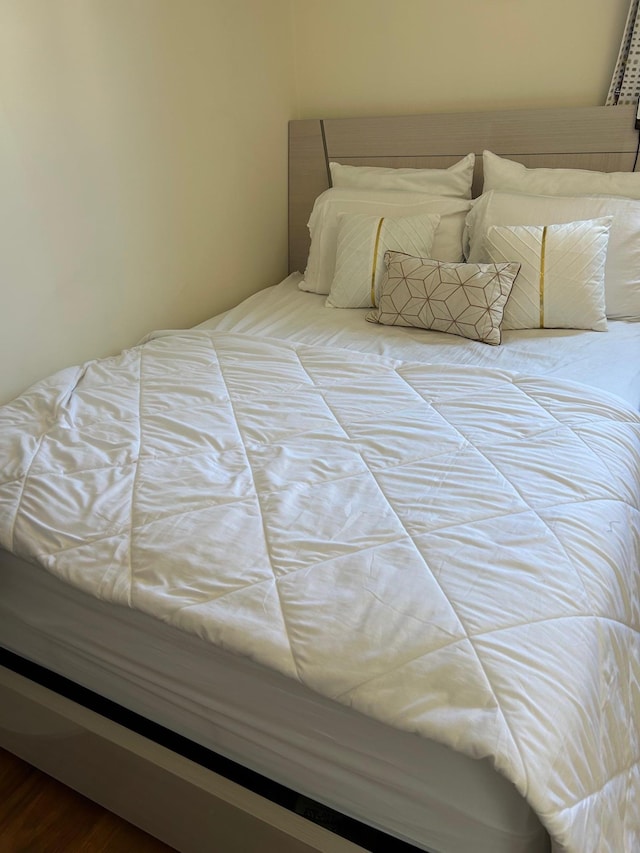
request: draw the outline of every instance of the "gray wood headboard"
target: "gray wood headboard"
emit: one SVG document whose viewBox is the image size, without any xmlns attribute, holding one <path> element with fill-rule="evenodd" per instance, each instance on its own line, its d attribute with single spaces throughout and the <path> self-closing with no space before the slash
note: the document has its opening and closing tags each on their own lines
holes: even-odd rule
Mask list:
<svg viewBox="0 0 640 853">
<path fill-rule="evenodd" d="M 480 156 L 484 148 L 520 162 L 527 166 L 566 167 L 611 171 L 631 171 L 637 168 L 638 132 L 635 128 L 636 107 L 618 106 L 535 110 L 500 111 L 366 118 L 291 121 L 289 127 L 289 271 L 304 271 L 309 247 L 308 220 L 315 198 L 330 186 L 328 163 L 332 161 L 348 164 L 424 168 L 445 168 L 471 151 Z M 482 157 L 477 157 L 474 181 L 474 196 L 482 190 Z"/>
</svg>

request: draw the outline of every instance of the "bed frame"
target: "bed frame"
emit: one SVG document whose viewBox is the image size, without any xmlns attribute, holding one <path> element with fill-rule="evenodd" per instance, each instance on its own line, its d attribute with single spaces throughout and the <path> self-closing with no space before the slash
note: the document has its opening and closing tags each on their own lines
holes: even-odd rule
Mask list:
<svg viewBox="0 0 640 853">
<path fill-rule="evenodd" d="M 199 853 L 215 844 L 215 849 L 229 853 L 255 851 L 286 853 L 352 853 L 364 849 L 257 794 L 113 718 L 111 714 L 59 689 L 53 682 L 5 658 L 0 670 L 0 745 L 18 755 L 184 853 Z M 487 112 L 378 118 L 291 121 L 289 139 L 289 270 L 304 270 L 309 240 L 306 224 L 315 198 L 330 185 L 329 162 L 406 167 L 446 167 L 473 150 L 478 155 L 486 148 L 530 166 L 576 167 L 609 171 L 638 170 L 638 133 L 635 127 L 635 107 L 615 107 Z M 474 186 L 476 195 L 482 186 L 481 157 L 477 161 Z"/>
</svg>

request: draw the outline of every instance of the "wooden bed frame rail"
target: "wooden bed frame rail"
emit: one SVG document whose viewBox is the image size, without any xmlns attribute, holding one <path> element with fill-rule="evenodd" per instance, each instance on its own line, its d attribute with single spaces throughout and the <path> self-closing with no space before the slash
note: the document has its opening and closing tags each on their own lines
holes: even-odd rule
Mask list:
<svg viewBox="0 0 640 853">
<path fill-rule="evenodd" d="M 266 853 L 365 853 L 362 848 L 163 746 L 0 665 L 0 746 L 183 853 L 201 853 L 212 850 L 236 853 L 259 851 Z"/>
</svg>

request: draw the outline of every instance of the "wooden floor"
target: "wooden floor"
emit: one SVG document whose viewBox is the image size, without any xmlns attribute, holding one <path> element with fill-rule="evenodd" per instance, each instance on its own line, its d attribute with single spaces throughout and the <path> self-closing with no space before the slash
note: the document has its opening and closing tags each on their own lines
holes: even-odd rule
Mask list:
<svg viewBox="0 0 640 853">
<path fill-rule="evenodd" d="M 0 853 L 97 853 L 175 853 L 173 849 L 158 841 L 0 748 Z"/>
</svg>

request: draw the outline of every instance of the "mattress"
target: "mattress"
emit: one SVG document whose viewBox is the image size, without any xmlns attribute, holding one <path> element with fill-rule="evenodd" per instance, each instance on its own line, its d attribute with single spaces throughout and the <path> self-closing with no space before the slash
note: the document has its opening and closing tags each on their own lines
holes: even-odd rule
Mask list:
<svg viewBox="0 0 640 853">
<path fill-rule="evenodd" d="M 434 742 L 395 730 L 328 700 L 265 668 L 227 653 L 142 613 L 111 606 L 56 580 L 40 569 L 1 550 L 0 645 L 46 667 L 199 744 L 309 798 L 425 850 L 448 853 L 540 853 L 549 849 L 548 837 L 533 812 L 511 784 L 496 772 L 488 760 L 474 760 Z"/>
<path fill-rule="evenodd" d="M 512 786 L 493 770 L 488 761 L 469 759 L 438 744 L 382 725 L 350 708 L 343 708 L 256 663 L 231 655 L 144 614 L 101 602 L 63 584 L 41 570 L 2 554 L 1 644 L 296 790 L 428 850 L 456 853 L 469 850 L 530 853 L 548 848 L 548 841 L 536 818 Z M 299 341 L 433 363 L 479 364 L 583 381 L 611 390 L 638 406 L 639 362 L 628 354 L 637 352 L 640 326 L 613 323 L 609 334 L 579 333 L 592 339 L 590 346 L 577 334 L 536 335 L 516 333 L 500 348 L 454 343 L 448 338 L 425 345 L 424 334 L 370 327 L 359 312 L 324 309 L 323 298 L 298 291 L 294 276 L 202 326 L 206 328 Z M 206 690 L 207 682 L 226 686 L 221 692 Z"/>
</svg>

